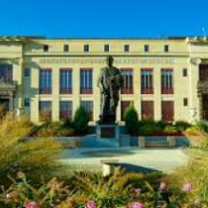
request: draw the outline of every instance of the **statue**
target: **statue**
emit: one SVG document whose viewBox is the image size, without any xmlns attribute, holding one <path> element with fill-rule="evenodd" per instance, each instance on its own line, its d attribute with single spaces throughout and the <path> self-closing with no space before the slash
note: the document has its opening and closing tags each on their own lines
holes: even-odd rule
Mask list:
<svg viewBox="0 0 208 208">
<path fill-rule="evenodd" d="M 100 119 L 99 123 L 115 123 L 116 117 L 116 109 L 118 104 L 119 98 L 119 91 L 121 88 L 123 84 L 123 78 L 119 69 L 113 66 L 113 62 L 114 60 L 112 56 L 108 56 L 106 60 L 107 64 L 107 66 L 101 69 L 100 74 L 98 80 L 98 87 L 100 88 L 101 96 L 101 110 Z"/>
</svg>

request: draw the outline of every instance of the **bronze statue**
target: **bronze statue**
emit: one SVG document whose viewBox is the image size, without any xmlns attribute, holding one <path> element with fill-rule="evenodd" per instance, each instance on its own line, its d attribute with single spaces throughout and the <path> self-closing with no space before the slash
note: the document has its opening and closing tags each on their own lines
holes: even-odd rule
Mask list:
<svg viewBox="0 0 208 208">
<path fill-rule="evenodd" d="M 100 74 L 98 80 L 98 87 L 100 88 L 101 96 L 101 106 L 100 123 L 115 123 L 116 117 L 116 109 L 118 104 L 119 98 L 119 91 L 121 88 L 123 84 L 123 78 L 119 69 L 113 66 L 113 62 L 114 60 L 112 56 L 108 56 L 106 60 L 107 64 L 107 66 L 101 69 Z"/>
</svg>

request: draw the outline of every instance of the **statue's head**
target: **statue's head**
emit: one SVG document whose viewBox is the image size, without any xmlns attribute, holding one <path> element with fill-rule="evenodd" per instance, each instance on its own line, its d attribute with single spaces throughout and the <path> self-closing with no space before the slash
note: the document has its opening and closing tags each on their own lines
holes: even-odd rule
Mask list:
<svg viewBox="0 0 208 208">
<path fill-rule="evenodd" d="M 109 67 L 113 66 L 114 59 L 113 56 L 109 56 L 106 58 L 106 62 Z"/>
</svg>

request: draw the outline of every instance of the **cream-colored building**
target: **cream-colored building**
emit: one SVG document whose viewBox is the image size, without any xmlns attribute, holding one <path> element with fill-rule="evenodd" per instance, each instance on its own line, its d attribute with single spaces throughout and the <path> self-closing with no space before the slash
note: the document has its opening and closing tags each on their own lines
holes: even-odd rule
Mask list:
<svg viewBox="0 0 208 208">
<path fill-rule="evenodd" d="M 0 37 L 0 102 L 6 104 L 10 110 L 14 109 L 18 114 L 23 113 L 29 116 L 30 120 L 36 123 L 40 122 L 43 114 L 49 116 L 54 121 L 58 121 L 63 117 L 72 117 L 80 104 L 84 106 L 91 114 L 92 118 L 92 123 L 98 120 L 100 111 L 100 92 L 97 86 L 97 80 L 100 69 L 106 65 L 105 60 L 106 56 L 111 55 L 114 57 L 114 65 L 120 69 L 124 77 L 124 86 L 121 92 L 119 104 L 117 111 L 117 121 L 121 121 L 124 110 L 129 103 L 133 102 L 140 119 L 169 120 L 185 120 L 193 122 L 202 119 L 208 120 L 208 38 L 204 37 L 188 37 L 160 39 L 100 39 L 78 39 L 74 38 L 60 39 L 59 38 L 53 39 L 41 37 Z"/>
</svg>

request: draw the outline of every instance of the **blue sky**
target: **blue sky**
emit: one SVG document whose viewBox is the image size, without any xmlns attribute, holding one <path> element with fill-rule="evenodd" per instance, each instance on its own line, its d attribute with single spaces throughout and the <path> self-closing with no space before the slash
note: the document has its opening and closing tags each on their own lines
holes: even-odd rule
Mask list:
<svg viewBox="0 0 208 208">
<path fill-rule="evenodd" d="M 0 35 L 33 35 L 51 37 L 133 37 L 162 38 L 170 36 L 203 36 L 202 28 L 205 28 L 206 35 L 208 35 L 208 0 L 199 0 L 195 1 L 181 0 L 170 1 L 166 0 L 117 0 L 78 0 L 74 1 L 70 0 L 10 0 L 2 0 L 0 6 L 1 6 L 0 19 Z"/>
</svg>

